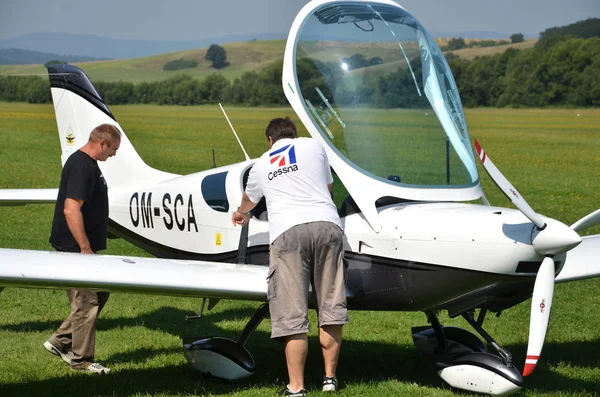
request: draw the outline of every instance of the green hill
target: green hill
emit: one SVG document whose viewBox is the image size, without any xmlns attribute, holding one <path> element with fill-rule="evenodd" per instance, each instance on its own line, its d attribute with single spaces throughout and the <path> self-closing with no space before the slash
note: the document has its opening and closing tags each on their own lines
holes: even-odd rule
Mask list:
<svg viewBox="0 0 600 397">
<path fill-rule="evenodd" d="M 231 43 L 222 45 L 227 54 L 227 61 L 231 64 L 225 68 L 219 70 L 212 68 L 210 62 L 205 60 L 207 48 L 183 51 L 148 57 L 119 60 L 85 62 L 73 63 L 83 69 L 94 82 L 102 81 L 109 82 L 123 81 L 136 83 L 144 81 L 148 82 L 163 80 L 178 73 L 183 73 L 198 79 L 202 79 L 210 74 L 218 73 L 230 80 L 240 77 L 244 72 L 260 70 L 270 63 L 282 59 L 285 47 L 286 40 L 272 40 L 270 41 L 255 41 Z M 498 52 L 502 52 L 511 47 L 519 48 L 532 47 L 536 40 L 523 43 L 506 45 L 494 47 L 472 48 L 453 52 L 457 55 L 469 59 Z M 0 75 L 15 74 L 35 74 L 46 75 L 46 70 L 43 65 L 0 65 Z M 178 59 L 196 61 L 199 65 L 194 68 L 172 71 L 166 71 L 162 69 L 165 63 Z M 360 43 L 355 43 L 356 53 L 361 53 L 369 58 L 376 56 L 389 57 L 390 52 Z M 447 39 L 435 39 L 441 47 L 447 43 Z M 321 46 L 320 50 L 326 53 L 330 53 L 327 44 Z M 398 54 L 392 53 L 398 56 L 397 62 L 401 61 Z M 386 62 L 397 60 L 385 59 Z"/>
<path fill-rule="evenodd" d="M 468 48 L 452 51 L 453 54 L 461 58 L 468 60 L 472 60 L 477 57 L 493 55 L 500 54 L 504 53 L 507 49 L 511 48 L 519 50 L 524 50 L 529 49 L 534 47 L 538 41 L 538 39 L 528 39 L 523 42 L 519 43 L 502 45 L 486 47 L 476 48 Z"/>
<path fill-rule="evenodd" d="M 81 68 L 90 76 L 92 81 L 125 81 L 129 82 L 156 81 L 163 80 L 178 73 L 184 73 L 196 78 L 201 79 L 213 73 L 218 73 L 231 80 L 241 76 L 245 72 L 261 69 L 268 64 L 283 57 L 285 46 L 285 40 L 275 40 L 271 41 L 255 41 L 236 43 L 231 43 L 222 45 L 227 54 L 228 67 L 218 70 L 212 68 L 211 63 L 205 60 L 206 48 L 171 53 L 148 57 L 119 60 L 72 63 Z M 0 74 L 45 74 L 47 70 L 41 65 L 1 65 Z M 163 71 L 164 64 L 177 59 L 194 60 L 199 64 L 196 68 L 174 71 Z"/>
</svg>

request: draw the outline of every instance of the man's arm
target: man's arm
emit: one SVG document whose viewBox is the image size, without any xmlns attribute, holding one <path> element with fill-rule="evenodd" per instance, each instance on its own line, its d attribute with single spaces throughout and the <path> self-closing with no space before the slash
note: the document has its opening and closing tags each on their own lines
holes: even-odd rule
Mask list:
<svg viewBox="0 0 600 397">
<path fill-rule="evenodd" d="M 66 198 L 64 205 L 64 213 L 67 224 L 75 240 L 79 246 L 81 253 L 91 254 L 95 253 L 91 249 L 89 241 L 85 232 L 83 217 L 81 210 L 84 201 L 80 199 L 76 199 Z"/>
<path fill-rule="evenodd" d="M 242 225 L 248 222 L 249 218 L 248 214 L 257 204 L 251 201 L 247 194 L 246 195 L 245 191 L 242 197 L 242 202 L 238 209 L 233 213 L 232 220 L 233 225 Z"/>
</svg>

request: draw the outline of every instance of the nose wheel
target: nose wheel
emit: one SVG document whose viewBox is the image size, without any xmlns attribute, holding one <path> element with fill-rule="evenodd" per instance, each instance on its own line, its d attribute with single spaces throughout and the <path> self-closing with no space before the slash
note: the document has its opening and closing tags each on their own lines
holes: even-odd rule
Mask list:
<svg viewBox="0 0 600 397">
<path fill-rule="evenodd" d="M 493 347 L 497 354 L 488 353 L 486 346 L 478 336 L 464 329 L 457 327 L 442 326 L 435 312 L 426 312 L 430 326 L 412 328 L 413 340 L 417 348 L 425 353 L 433 355 L 439 368 L 438 375 L 453 387 L 474 392 L 498 395 L 515 393 L 522 388 L 523 379 L 520 373 L 512 363 L 512 354 L 502 347 L 483 329 L 482 324 L 485 317 L 486 311 L 482 310 L 476 321 L 473 312 L 462 314 L 465 319 L 489 345 Z"/>
</svg>

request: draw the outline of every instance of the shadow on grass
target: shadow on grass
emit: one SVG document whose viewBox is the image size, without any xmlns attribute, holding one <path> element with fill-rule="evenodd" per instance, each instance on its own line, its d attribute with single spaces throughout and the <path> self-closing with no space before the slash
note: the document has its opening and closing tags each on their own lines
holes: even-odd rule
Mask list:
<svg viewBox="0 0 600 397">
<path fill-rule="evenodd" d="M 267 389 L 264 395 L 274 395 L 276 390 L 286 384 L 287 376 L 282 345 L 271 340 L 268 332 L 256 332 L 248 346 L 257 363 L 256 374 L 247 380 L 231 383 L 201 375 L 185 364 L 142 370 L 118 370 L 106 376 L 99 376 L 67 372 L 66 376 L 44 380 L 0 385 L 2 395 L 13 396 L 30 396 L 68 394 L 84 397 L 101 396 L 125 396 L 137 394 L 174 394 L 223 395 L 250 389 Z M 423 386 L 442 387 L 442 381 L 435 376 L 433 365 L 417 358 L 412 349 L 383 343 L 368 343 L 349 341 L 344 345 L 339 372 L 343 386 L 361 382 L 379 382 L 392 379 L 403 382 L 416 383 Z M 311 391 L 320 389 L 323 366 L 316 337 L 310 337 L 310 352 L 306 368 L 306 388 Z M 105 362 L 110 363 L 125 360 L 137 361 L 146 357 L 172 351 L 164 349 L 141 349 L 130 355 L 114 355 Z"/>
<path fill-rule="evenodd" d="M 553 342 L 544 344 L 542 355 L 533 373 L 525 379 L 525 388 L 542 392 L 567 391 L 586 391 L 595 395 L 600 395 L 600 382 L 591 380 L 589 381 L 569 378 L 552 371 L 549 367 L 562 364 L 573 367 L 575 372 L 579 368 L 600 368 L 600 357 L 599 353 L 600 338 L 589 341 L 575 341 L 559 343 Z M 519 369 L 523 369 L 527 344 L 515 344 L 505 346 L 513 355 L 513 363 Z"/>
<path fill-rule="evenodd" d="M 227 310 L 220 312 L 213 312 L 205 313 L 205 318 L 187 322 L 184 320 L 186 315 L 194 315 L 191 312 L 171 307 L 163 307 L 150 313 L 132 317 L 103 318 L 101 314 L 97 321 L 97 330 L 104 331 L 120 328 L 136 326 L 143 326 L 150 329 L 155 329 L 175 335 L 180 336 L 186 332 L 207 332 L 207 336 L 212 331 L 219 332 L 222 336 L 231 337 L 236 332 L 224 330 L 213 324 L 224 320 L 230 321 L 237 318 L 242 319 L 249 319 L 254 313 L 254 309 L 250 308 L 244 308 Z M 51 334 L 60 326 L 61 321 L 26 321 L 20 323 L 0 325 L 0 330 L 15 332 L 41 332 L 45 331 Z"/>
<path fill-rule="evenodd" d="M 246 346 L 252 354 L 257 366 L 256 373 L 250 379 L 235 383 L 229 383 L 213 378 L 203 376 L 184 364 L 148 369 L 127 369 L 116 371 L 109 376 L 94 376 L 67 372 L 68 376 L 24 383 L 0 385 L 3 395 L 45 395 L 49 390 L 81 396 L 116 396 L 136 394 L 199 394 L 221 395 L 252 388 L 276 389 L 288 381 L 282 344 L 271 340 L 268 332 L 256 331 Z M 436 374 L 437 370 L 432 359 L 423 356 L 411 346 L 375 341 L 344 340 L 338 374 L 343 385 L 393 380 L 435 388 L 449 388 Z M 551 371 L 548 366 L 563 363 L 576 367 L 600 368 L 600 358 L 596 353 L 600 339 L 592 341 L 582 342 L 551 343 L 545 344 L 543 357 L 535 372 L 525 380 L 525 390 L 540 392 L 577 392 L 600 393 L 599 382 L 570 378 Z M 234 309 L 211 313 L 203 320 L 184 325 L 182 319 L 188 312 L 175 308 L 165 307 L 145 315 L 128 318 L 98 319 L 98 330 L 104 330 L 134 326 L 143 326 L 179 336 L 189 331 L 196 335 L 224 336 L 236 340 L 240 331 L 223 329 L 218 326 L 219 321 L 230 321 L 236 319 L 247 319 L 254 313 L 252 308 Z M 141 348 L 129 352 L 114 354 L 105 360 L 107 364 L 140 364 L 154 356 L 182 352 L 182 348 Z M 323 372 L 323 365 L 318 338 L 309 336 L 309 355 L 306 367 L 306 381 L 308 390 L 318 390 Z M 34 330 L 45 330 L 52 332 L 58 324 L 51 322 L 26 322 L 19 324 L 5 325 L 1 329 L 23 332 Z M 523 343 L 505 347 L 514 354 L 513 361 L 518 368 L 522 367 L 526 347 Z"/>
</svg>

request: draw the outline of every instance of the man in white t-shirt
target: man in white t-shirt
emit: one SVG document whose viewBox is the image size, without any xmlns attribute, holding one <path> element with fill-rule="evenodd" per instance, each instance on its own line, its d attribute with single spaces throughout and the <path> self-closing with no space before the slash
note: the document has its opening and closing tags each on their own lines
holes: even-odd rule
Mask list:
<svg viewBox="0 0 600 397">
<path fill-rule="evenodd" d="M 266 130 L 266 136 L 269 141 L 270 149 L 259 158 L 251 170 L 241 204 L 231 218 L 235 225 L 245 225 L 249 220 L 248 214 L 264 196 L 266 200 L 270 231 L 270 259 L 268 296 L 272 326 L 272 338 L 282 338 L 285 344 L 285 352 L 290 382 L 280 394 L 288 396 L 305 396 L 304 383 L 304 366 L 308 351 L 307 334 L 309 330 L 308 313 L 309 285 L 313 288 L 319 320 L 319 337 L 325 364 L 324 391 L 337 391 L 336 369 L 341 345 L 343 323 L 348 323 L 343 261 L 343 233 L 339 216 L 331 197 L 333 179 L 326 153 L 320 143 L 310 138 L 297 138 L 296 127 L 289 118 L 272 119 Z"/>
</svg>

